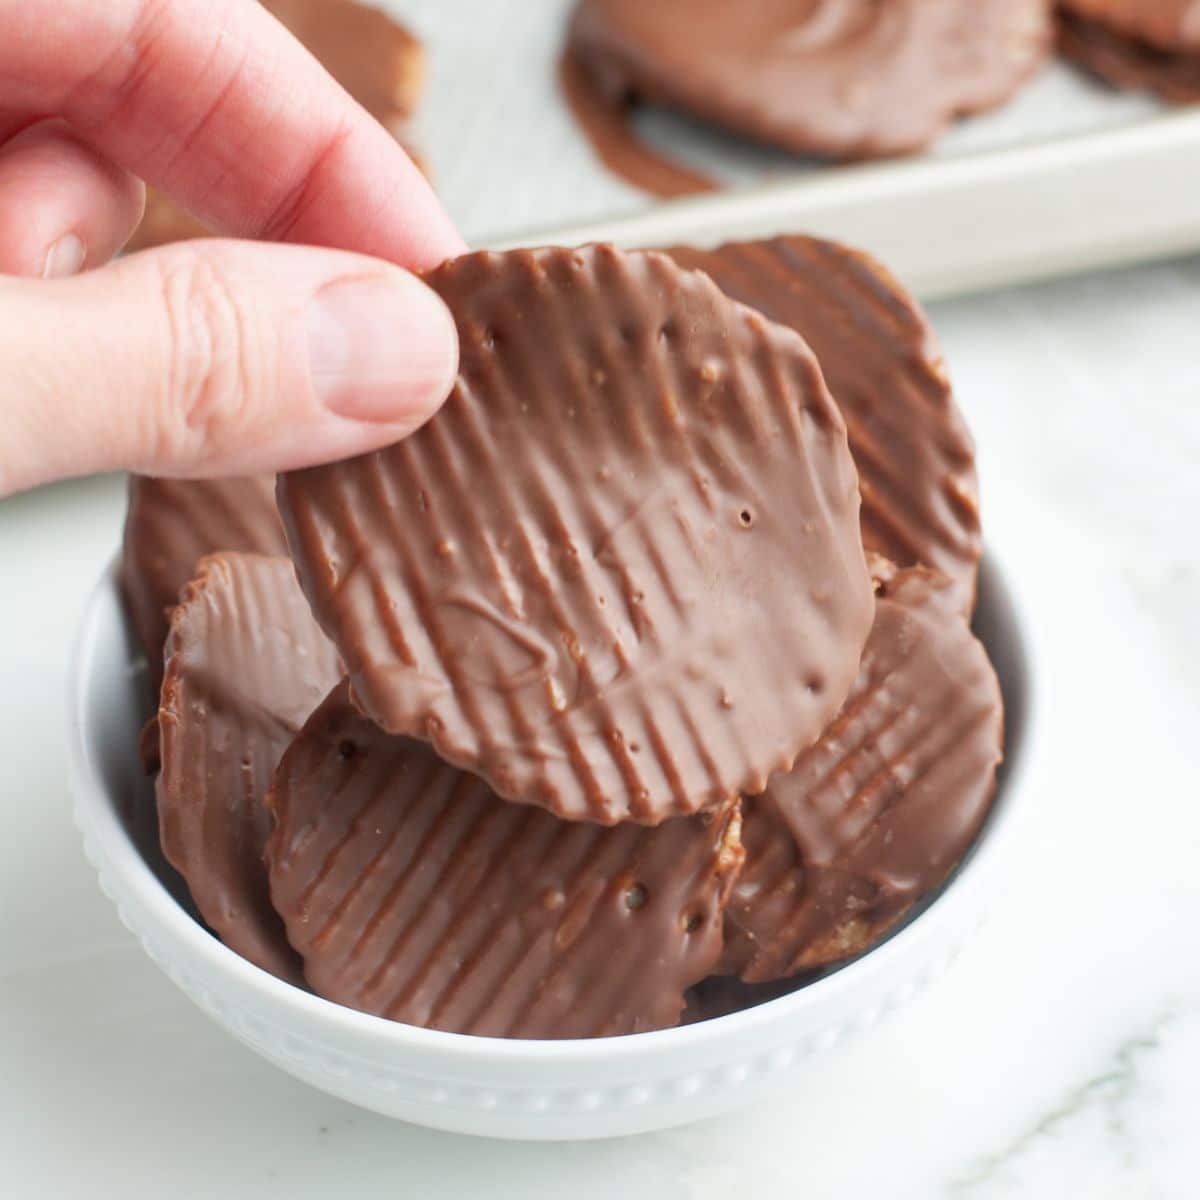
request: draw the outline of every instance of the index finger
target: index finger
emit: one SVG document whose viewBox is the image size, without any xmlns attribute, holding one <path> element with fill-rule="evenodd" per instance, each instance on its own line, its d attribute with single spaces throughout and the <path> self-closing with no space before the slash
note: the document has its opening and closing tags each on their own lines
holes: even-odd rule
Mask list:
<svg viewBox="0 0 1200 1200">
<path fill-rule="evenodd" d="M 339 247 L 423 269 L 462 251 L 464 245 L 426 181 L 397 144 L 255 0 L 28 0 L 21 4 L 0 3 L 0 110 L 62 115 L 103 154 L 179 200 L 214 229 L 240 236 Z"/>
</svg>

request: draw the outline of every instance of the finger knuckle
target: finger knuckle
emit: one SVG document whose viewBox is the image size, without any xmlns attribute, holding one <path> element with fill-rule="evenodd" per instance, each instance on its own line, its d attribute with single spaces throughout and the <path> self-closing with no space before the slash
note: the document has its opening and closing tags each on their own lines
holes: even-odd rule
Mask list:
<svg viewBox="0 0 1200 1200">
<path fill-rule="evenodd" d="M 251 432 L 263 392 L 263 347 L 250 312 L 232 277 L 211 257 L 188 249 L 166 255 L 160 270 L 161 305 L 168 325 L 168 349 L 164 388 L 165 419 L 160 423 L 163 438 L 170 442 L 163 450 L 172 457 L 199 458 L 245 438 Z"/>
</svg>

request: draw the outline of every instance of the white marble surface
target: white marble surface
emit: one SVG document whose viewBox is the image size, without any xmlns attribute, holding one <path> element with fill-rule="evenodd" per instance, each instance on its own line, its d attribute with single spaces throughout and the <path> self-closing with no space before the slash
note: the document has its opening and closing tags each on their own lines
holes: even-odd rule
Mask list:
<svg viewBox="0 0 1200 1200">
<path fill-rule="evenodd" d="M 714 1199 L 731 1194 L 857 1197 L 879 1187 L 895 1197 L 1194 1197 L 1200 1172 L 1200 787 L 1200 531 L 1200 259 L 944 304 L 934 314 L 981 450 L 986 513 L 1018 549 L 1045 633 L 1050 700 L 1037 779 L 1041 809 L 1012 892 L 952 972 L 929 994 L 848 1049 L 815 1062 L 801 1090 L 723 1121 L 609 1144 L 541 1146 L 474 1142 L 402 1126 L 350 1108 L 282 1075 L 224 1036 L 143 959 L 98 892 L 70 823 L 63 757 L 62 693 L 67 641 L 84 592 L 117 543 L 122 488 L 116 479 L 83 482 L 0 503 L 0 792 L 8 822 L 0 862 L 0 1194 L 18 1196 L 318 1197 L 336 1193 L 351 1178 L 356 1196 Z"/>
</svg>

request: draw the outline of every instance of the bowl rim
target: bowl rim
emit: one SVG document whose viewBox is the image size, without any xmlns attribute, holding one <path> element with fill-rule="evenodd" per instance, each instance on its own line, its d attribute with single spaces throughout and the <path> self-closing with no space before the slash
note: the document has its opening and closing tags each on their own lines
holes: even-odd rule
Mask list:
<svg viewBox="0 0 1200 1200">
<path fill-rule="evenodd" d="M 962 863 L 924 909 L 878 946 L 802 988 L 733 1013 L 667 1029 L 590 1039 L 533 1040 L 464 1034 L 412 1026 L 349 1008 L 288 984 L 242 958 L 196 921 L 172 896 L 139 851 L 117 815 L 117 808 L 88 749 L 91 720 L 87 702 L 102 625 L 110 602 L 119 605 L 118 558 L 114 558 L 91 589 L 73 639 L 66 681 L 68 749 L 77 825 L 108 868 L 116 874 L 147 921 L 155 925 L 165 941 L 179 942 L 201 975 L 217 977 L 271 1007 L 288 1009 L 304 1021 L 311 1036 L 321 1033 L 375 1043 L 379 1050 L 454 1060 L 462 1064 L 481 1061 L 536 1065 L 550 1062 L 633 1066 L 667 1051 L 677 1054 L 784 1022 L 807 1007 L 836 1002 L 840 993 L 859 994 L 875 978 L 887 978 L 891 965 L 938 938 L 940 931 L 953 920 L 954 909 L 978 894 L 1006 857 L 1025 820 L 1031 791 L 1026 782 L 1039 723 L 1040 700 L 1033 627 L 1016 575 L 989 541 L 981 567 L 997 581 L 1015 633 L 1014 648 L 1024 684 L 1020 751 L 1005 761 L 1005 773 L 986 822 Z M 847 1017 L 856 1014 L 853 1005 L 846 1004 Z"/>
</svg>

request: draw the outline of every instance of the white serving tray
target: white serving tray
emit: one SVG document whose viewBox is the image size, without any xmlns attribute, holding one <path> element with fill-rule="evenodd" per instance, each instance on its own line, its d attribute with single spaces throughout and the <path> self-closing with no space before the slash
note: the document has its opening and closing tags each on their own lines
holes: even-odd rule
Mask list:
<svg viewBox="0 0 1200 1200">
<path fill-rule="evenodd" d="M 665 203 L 631 216 L 567 226 L 550 232 L 547 241 L 570 245 L 601 240 L 641 247 L 684 241 L 703 246 L 800 230 L 846 241 L 872 251 L 925 300 L 1085 270 L 1169 256 L 1200 248 L 1200 113 L 1199 109 L 1149 118 L 1123 127 L 992 152 L 818 171 L 794 180 Z"/>
<path fill-rule="evenodd" d="M 375 0 L 415 28 L 427 45 L 430 78 L 413 133 L 451 214 L 472 244 L 500 246 L 553 238 L 566 243 L 600 239 L 641 246 L 688 239 L 701 243 L 801 230 L 841 238 L 872 250 L 925 299 L 1200 249 L 1200 109 L 1171 111 L 1145 95 L 1112 92 L 1063 63 L 1050 63 L 1009 105 L 955 125 L 926 155 L 867 166 L 825 166 L 761 149 L 677 116 L 651 109 L 638 117 L 639 132 L 650 142 L 727 183 L 723 193 L 663 204 L 624 184 L 599 164 L 558 94 L 555 69 L 572 0 Z"/>
</svg>

